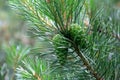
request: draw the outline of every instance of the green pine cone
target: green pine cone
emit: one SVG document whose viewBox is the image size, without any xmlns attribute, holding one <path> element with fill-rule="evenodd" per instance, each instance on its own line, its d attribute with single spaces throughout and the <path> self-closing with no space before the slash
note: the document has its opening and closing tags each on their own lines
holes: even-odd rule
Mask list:
<svg viewBox="0 0 120 80">
<path fill-rule="evenodd" d="M 63 65 L 65 64 L 63 63 L 65 63 L 67 59 L 68 47 L 68 43 L 62 35 L 58 34 L 57 34 L 53 37 L 53 41 L 52 39 L 53 43 L 56 53 L 58 59 L 60 64 Z"/>
<path fill-rule="evenodd" d="M 69 31 L 70 39 L 74 41 L 78 46 L 81 46 L 79 47 L 83 49 L 87 47 L 87 39 L 85 33 L 86 28 L 85 30 L 85 28 L 80 26 L 76 24 L 72 24 L 70 27 Z"/>
</svg>

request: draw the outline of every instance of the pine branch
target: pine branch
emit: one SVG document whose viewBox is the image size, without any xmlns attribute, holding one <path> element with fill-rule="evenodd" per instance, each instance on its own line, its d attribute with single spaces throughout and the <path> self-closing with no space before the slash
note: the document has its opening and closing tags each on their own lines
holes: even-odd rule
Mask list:
<svg viewBox="0 0 120 80">
<path fill-rule="evenodd" d="M 111 34 L 112 37 L 115 38 L 120 41 L 120 34 L 118 32 L 118 34 L 114 32 L 111 32 Z M 102 33 L 106 35 L 108 35 L 110 32 L 108 32 L 104 30 L 99 30 L 96 32 Z M 89 33 L 93 32 L 93 29 L 90 29 Z"/>
<path fill-rule="evenodd" d="M 113 31 L 111 34 L 112 37 L 115 38 L 120 41 L 120 34 L 118 32 L 118 34 Z M 104 30 L 98 30 L 99 33 L 102 33 L 106 35 L 110 33 Z M 92 32 L 93 32 L 93 30 L 89 30 Z"/>
<path fill-rule="evenodd" d="M 73 41 L 69 40 L 70 42 L 73 46 L 75 50 L 75 51 L 79 57 L 80 57 L 87 69 L 88 70 L 89 70 L 92 75 L 97 79 L 95 80 L 104 80 L 93 68 L 90 64 L 86 57 L 83 55 L 79 48 Z"/>
</svg>

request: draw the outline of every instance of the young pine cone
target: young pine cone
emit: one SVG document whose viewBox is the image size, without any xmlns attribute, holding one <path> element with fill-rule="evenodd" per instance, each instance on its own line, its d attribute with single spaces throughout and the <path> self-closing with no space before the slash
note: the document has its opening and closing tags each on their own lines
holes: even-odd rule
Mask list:
<svg viewBox="0 0 120 80">
<path fill-rule="evenodd" d="M 53 37 L 53 41 L 52 39 L 55 50 L 56 54 L 60 64 L 63 65 L 64 65 L 67 59 L 68 49 L 68 43 L 62 35 L 58 34 L 57 34 Z"/>
</svg>

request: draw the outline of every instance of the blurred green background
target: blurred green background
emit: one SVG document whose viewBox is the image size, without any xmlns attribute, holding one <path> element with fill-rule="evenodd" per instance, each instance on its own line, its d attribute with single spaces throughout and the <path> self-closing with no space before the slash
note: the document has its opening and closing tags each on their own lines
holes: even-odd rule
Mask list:
<svg viewBox="0 0 120 80">
<path fill-rule="evenodd" d="M 6 47 L 10 47 L 12 45 L 20 45 L 26 47 L 30 47 L 34 45 L 34 39 L 29 37 L 28 35 L 27 37 L 27 27 L 31 26 L 22 18 L 22 17 L 18 15 L 16 11 L 12 10 L 9 5 L 8 0 L 0 0 L 0 80 L 2 80 L 2 77 L 4 77 L 4 79 L 3 80 L 9 80 L 9 78 L 13 75 L 10 73 L 14 71 L 10 69 L 12 68 L 10 68 L 8 67 L 5 62 L 6 60 L 6 55 L 5 53 L 7 49 L 6 48 Z"/>
</svg>

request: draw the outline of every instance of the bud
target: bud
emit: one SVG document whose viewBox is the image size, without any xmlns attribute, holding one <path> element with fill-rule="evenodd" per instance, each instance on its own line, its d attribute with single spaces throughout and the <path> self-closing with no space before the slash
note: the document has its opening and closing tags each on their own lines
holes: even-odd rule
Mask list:
<svg viewBox="0 0 120 80">
<path fill-rule="evenodd" d="M 85 33 L 86 33 L 86 28 L 85 27 L 81 27 L 81 26 L 76 24 L 72 24 L 69 29 L 69 31 L 70 39 L 75 42 L 78 46 L 80 46 L 81 49 L 83 49 L 87 47 L 87 37 Z"/>
<path fill-rule="evenodd" d="M 56 34 L 53 38 L 53 40 L 52 38 L 53 44 L 55 49 L 56 55 L 60 64 L 63 65 L 64 65 L 67 59 L 68 49 L 68 43 L 62 35 L 58 34 Z"/>
</svg>

